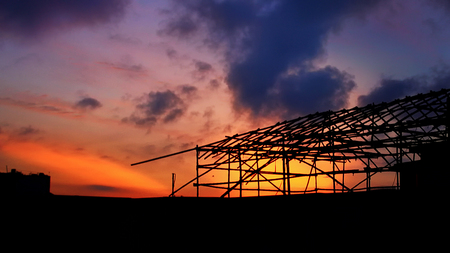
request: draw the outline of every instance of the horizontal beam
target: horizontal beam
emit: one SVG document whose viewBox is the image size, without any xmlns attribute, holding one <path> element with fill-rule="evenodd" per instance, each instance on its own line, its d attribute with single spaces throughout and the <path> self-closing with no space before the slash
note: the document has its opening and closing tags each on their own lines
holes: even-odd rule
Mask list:
<svg viewBox="0 0 450 253">
<path fill-rule="evenodd" d="M 198 149 L 196 148 L 193 148 L 189 149 L 174 153 L 158 157 L 143 161 L 131 164 L 131 166 L 133 166 L 149 162 L 165 158 L 176 155 L 192 151 Z"/>
</svg>

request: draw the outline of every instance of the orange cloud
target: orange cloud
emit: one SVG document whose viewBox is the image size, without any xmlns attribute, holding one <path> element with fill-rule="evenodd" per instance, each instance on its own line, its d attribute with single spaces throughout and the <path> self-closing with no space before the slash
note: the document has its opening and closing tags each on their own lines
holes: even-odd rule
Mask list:
<svg viewBox="0 0 450 253">
<path fill-rule="evenodd" d="M 99 123 L 110 124 L 117 124 L 121 121 L 119 120 L 112 119 L 106 116 L 102 116 L 97 114 L 86 113 L 86 110 L 81 110 L 84 108 L 77 107 L 77 103 L 72 103 L 56 98 L 50 98 L 46 95 L 38 95 L 27 92 L 15 94 L 15 97 L 0 97 L 0 106 L 7 106 L 41 114 L 55 116 L 59 118 L 82 120 L 86 120 Z M 95 108 L 101 107 L 99 105 Z"/>
<path fill-rule="evenodd" d="M 24 94 L 19 94 L 19 98 L 1 97 L 0 100 L 0 105 L 5 105 L 18 107 L 37 112 L 44 113 L 61 116 L 69 116 L 73 118 L 79 118 L 82 116 L 77 111 L 72 109 L 70 104 L 66 102 L 61 101 L 57 99 L 50 99 L 45 95 L 38 96 L 32 94 L 22 93 Z"/>
</svg>

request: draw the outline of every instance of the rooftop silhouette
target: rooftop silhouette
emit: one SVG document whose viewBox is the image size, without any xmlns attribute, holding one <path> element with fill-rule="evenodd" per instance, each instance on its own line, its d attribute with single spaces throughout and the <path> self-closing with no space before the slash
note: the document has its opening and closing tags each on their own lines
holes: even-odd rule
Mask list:
<svg viewBox="0 0 450 253">
<path fill-rule="evenodd" d="M 11 169 L 11 171 L 4 173 L 0 173 L 0 195 L 6 196 L 27 195 L 42 196 L 50 194 L 50 176 L 46 175 L 42 173 L 35 174 L 31 173 L 26 175 L 20 172 L 15 169 Z"/>
</svg>

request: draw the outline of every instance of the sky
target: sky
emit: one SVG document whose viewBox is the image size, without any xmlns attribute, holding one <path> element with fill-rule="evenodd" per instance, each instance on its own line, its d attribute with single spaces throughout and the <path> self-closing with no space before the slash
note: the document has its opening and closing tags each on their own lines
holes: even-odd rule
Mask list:
<svg viewBox="0 0 450 253">
<path fill-rule="evenodd" d="M 196 154 L 189 153 L 137 166 L 130 164 L 216 141 L 225 137 L 320 111 L 337 110 L 381 102 L 442 88 L 450 88 L 450 0 L 373 0 L 293 1 L 271 0 L 234 1 L 220 0 L 164 1 L 124 0 L 12 1 L 0 0 L 0 171 L 14 168 L 26 174 L 42 172 L 51 176 L 51 190 L 52 194 L 122 197 L 159 197 L 171 194 L 172 173 L 176 173 L 178 186 L 195 177 Z M 188 189 L 186 195 L 195 192 Z"/>
</svg>

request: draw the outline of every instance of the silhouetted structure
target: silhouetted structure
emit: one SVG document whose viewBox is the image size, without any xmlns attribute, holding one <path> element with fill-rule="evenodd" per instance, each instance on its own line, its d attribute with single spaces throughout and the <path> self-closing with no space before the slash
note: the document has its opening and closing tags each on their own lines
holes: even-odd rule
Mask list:
<svg viewBox="0 0 450 253">
<path fill-rule="evenodd" d="M 50 176 L 46 175 L 42 173 L 25 175 L 22 173 L 14 169 L 13 169 L 8 173 L 0 173 L 0 196 L 13 196 L 22 195 L 30 196 L 28 195 L 38 196 L 42 196 L 50 194 Z"/>
<path fill-rule="evenodd" d="M 442 162 L 447 161 L 449 153 L 448 143 L 450 120 L 448 108 L 450 103 L 450 89 L 441 91 L 421 94 L 387 103 L 374 104 L 337 111 L 329 111 L 312 114 L 233 136 L 228 136 L 222 140 L 176 153 L 133 164 L 135 165 L 195 150 L 197 158 L 196 177 L 172 193 L 172 195 L 192 183 L 197 187 L 197 196 L 200 196 L 200 187 L 220 189 L 220 197 L 249 195 L 276 194 L 288 195 L 303 193 L 369 191 L 375 189 L 401 189 L 405 191 L 412 191 L 443 187 L 444 181 L 448 179 L 448 170 Z"/>
</svg>

